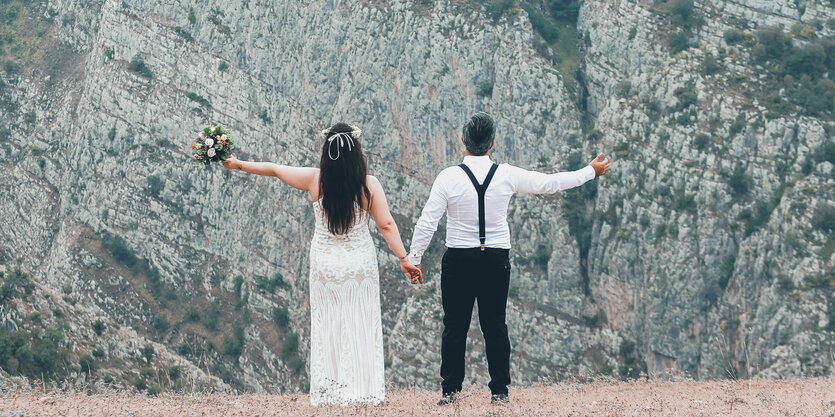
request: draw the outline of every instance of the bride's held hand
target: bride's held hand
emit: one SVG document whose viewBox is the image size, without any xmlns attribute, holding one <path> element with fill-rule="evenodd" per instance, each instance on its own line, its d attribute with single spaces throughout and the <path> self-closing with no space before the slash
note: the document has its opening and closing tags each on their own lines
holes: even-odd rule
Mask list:
<svg viewBox="0 0 835 417">
<path fill-rule="evenodd" d="M 424 283 L 423 282 L 421 269 L 411 264 L 411 262 L 406 258 L 400 260 L 401 271 L 407 276 L 412 284 Z"/>
<path fill-rule="evenodd" d="M 222 162 L 224 168 L 231 170 L 237 169 L 241 169 L 241 162 L 234 156 L 230 156 L 229 158 L 223 161 Z"/>
</svg>

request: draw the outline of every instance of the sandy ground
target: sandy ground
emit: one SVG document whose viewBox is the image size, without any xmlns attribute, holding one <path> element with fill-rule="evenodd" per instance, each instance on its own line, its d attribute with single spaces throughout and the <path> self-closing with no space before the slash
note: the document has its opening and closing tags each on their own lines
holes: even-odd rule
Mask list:
<svg viewBox="0 0 835 417">
<path fill-rule="evenodd" d="M 435 406 L 439 393 L 426 391 L 398 390 L 389 392 L 385 402 L 379 406 L 311 407 L 307 395 L 233 395 L 219 394 L 147 396 L 127 393 L 92 394 L 27 391 L 0 392 L 0 417 L 13 416 L 333 416 L 547 416 L 825 416 L 835 416 L 835 380 L 793 380 L 785 381 L 643 382 L 562 383 L 511 390 L 511 401 L 505 405 L 490 405 L 488 391 L 467 389 L 458 404 L 443 407 Z"/>
</svg>

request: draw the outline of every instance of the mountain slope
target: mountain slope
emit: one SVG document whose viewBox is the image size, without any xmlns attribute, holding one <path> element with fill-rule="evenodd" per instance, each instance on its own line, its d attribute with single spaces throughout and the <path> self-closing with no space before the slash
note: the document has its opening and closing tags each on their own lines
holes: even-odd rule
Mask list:
<svg viewBox="0 0 835 417">
<path fill-rule="evenodd" d="M 576 16 L 540 2 L 382 2 L 364 3 L 239 1 L 199 3 L 129 1 L 6 3 L 0 98 L 4 200 L 1 233 L 7 271 L 19 264 L 48 292 L 65 293 L 105 322 L 136 332 L 135 336 L 112 336 L 125 355 L 141 357 L 142 338 L 155 341 L 156 352 L 207 372 L 200 380 L 228 390 L 305 391 L 308 343 L 307 250 L 314 223 L 309 200 L 277 181 L 191 165 L 186 145 L 205 122 L 222 122 L 236 133 L 241 157 L 315 166 L 319 144 L 316 133 L 338 119 L 361 125 L 372 171 L 383 183 L 404 236 L 407 240 L 437 171 L 460 160 L 459 126 L 473 111 L 486 110 L 499 120 L 496 160 L 543 171 L 581 167 L 599 150 L 614 159 L 610 175 L 559 196 L 518 196 L 511 205 L 514 268 L 508 318 L 514 347 L 513 380 L 522 384 L 581 373 L 609 373 L 626 377 L 673 367 L 695 377 L 832 375 L 833 323 L 832 233 L 833 129 L 826 103 L 800 101 L 806 88 L 828 99 L 834 8 L 826 2 L 714 2 L 584 1 Z M 405 284 L 378 234 L 388 378 L 396 383 L 435 387 L 439 357 L 440 307 L 437 275 L 443 226 L 426 258 L 428 284 L 416 290 Z M 479 333 L 474 330 L 469 374 L 477 382 L 488 376 Z M 79 333 L 88 347 L 69 351 L 66 372 L 82 373 L 81 358 L 100 336 Z M 115 372 L 96 372 L 95 380 L 137 385 L 138 379 Z M 782 65 L 819 50 L 824 67 Z M 89 328 L 91 320 L 64 316 L 47 322 Z M 762 54 L 762 46 L 776 39 L 786 45 L 781 55 Z M 24 325 L 18 313 L 2 318 L 7 329 Z M 150 369 L 164 369 L 169 363 L 148 361 Z M 146 387 L 160 379 L 138 375 Z M 786 34 L 761 25 L 785 25 Z M 3 307 L 31 314 L 27 306 Z"/>
</svg>

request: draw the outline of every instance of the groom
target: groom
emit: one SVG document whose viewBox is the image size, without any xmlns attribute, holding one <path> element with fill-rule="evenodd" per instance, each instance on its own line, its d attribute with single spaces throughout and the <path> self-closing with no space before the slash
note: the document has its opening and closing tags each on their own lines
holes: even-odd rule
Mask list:
<svg viewBox="0 0 835 417">
<path fill-rule="evenodd" d="M 608 159 L 602 160 L 603 154 L 598 155 L 589 165 L 577 171 L 548 174 L 529 171 L 507 164 L 497 165 L 488 156 L 495 143 L 495 123 L 487 113 L 478 112 L 464 125 L 462 141 L 467 151 L 462 164 L 443 170 L 437 177 L 432 187 L 429 198 L 415 227 L 411 244 L 410 261 L 420 268 L 421 260 L 442 216 L 447 213 L 446 251 L 442 259 L 441 280 L 442 304 L 444 312 L 441 351 L 441 371 L 443 396 L 438 405 L 450 404 L 455 401 L 465 376 L 465 350 L 474 302 L 478 301 L 479 322 L 484 336 L 493 403 L 507 402 L 510 379 L 510 345 L 505 318 L 511 266 L 509 262 L 510 236 L 507 220 L 507 210 L 510 199 L 516 193 L 545 194 L 576 187 L 604 173 L 608 168 Z"/>
</svg>

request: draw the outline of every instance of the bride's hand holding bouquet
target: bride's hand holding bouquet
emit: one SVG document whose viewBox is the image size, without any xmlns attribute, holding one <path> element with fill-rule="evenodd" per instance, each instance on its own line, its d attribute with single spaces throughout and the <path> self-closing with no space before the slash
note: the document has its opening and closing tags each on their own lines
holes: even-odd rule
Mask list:
<svg viewBox="0 0 835 417">
<path fill-rule="evenodd" d="M 222 161 L 222 164 L 224 168 L 231 170 L 241 169 L 242 163 L 241 165 L 241 161 L 237 159 L 233 154 L 226 159 Z"/>
</svg>

